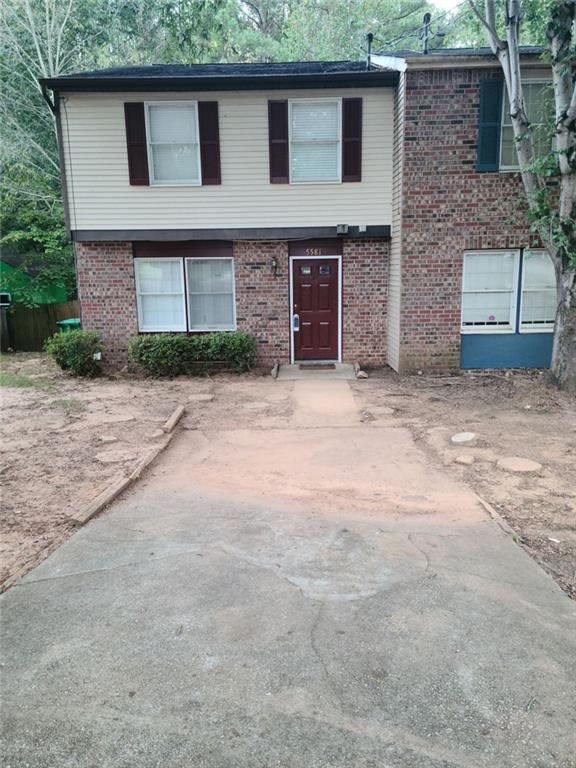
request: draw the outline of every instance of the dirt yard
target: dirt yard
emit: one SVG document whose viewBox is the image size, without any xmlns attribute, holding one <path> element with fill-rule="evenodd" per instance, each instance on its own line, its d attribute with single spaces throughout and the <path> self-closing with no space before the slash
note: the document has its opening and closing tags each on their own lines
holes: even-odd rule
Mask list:
<svg viewBox="0 0 576 768">
<path fill-rule="evenodd" d="M 116 477 L 129 474 L 157 439 L 159 428 L 178 404 L 186 404 L 196 425 L 220 429 L 250 424 L 258 413 L 259 427 L 279 426 L 290 418 L 290 400 L 274 391 L 274 380 L 257 375 L 157 381 L 125 378 L 78 381 L 60 372 L 45 356 L 26 354 L 5 355 L 0 376 L 1 413 L 0 474 L 3 490 L 0 524 L 1 584 L 10 584 L 14 576 L 31 568 L 71 534 L 77 525 L 69 515 L 96 496 Z M 576 597 L 576 401 L 544 385 L 539 374 L 468 374 L 456 377 L 401 377 L 384 370 L 351 384 L 366 422 L 384 415 L 409 428 L 432 462 L 442 464 L 489 503 L 516 531 L 516 540 L 545 568 L 572 597 Z M 498 467 L 498 460 L 511 457 L 527 458 L 542 465 L 522 473 Z M 471 441 L 453 445 L 451 437 L 460 432 L 475 433 Z M 214 401 L 204 400 L 197 395 L 214 395 Z"/>
<path fill-rule="evenodd" d="M 572 598 L 576 600 L 576 399 L 544 384 L 544 375 L 538 372 L 469 372 L 456 377 L 398 376 L 391 371 L 373 372 L 369 380 L 355 382 L 353 387 L 363 406 L 366 420 L 377 417 L 380 409 L 393 409 L 393 415 L 410 429 L 416 441 L 434 461 L 441 463 L 491 505 L 515 532 L 515 540 L 529 552 Z M 511 471 L 498 465 L 499 460 L 513 457 L 530 460 L 542 466 L 525 472 Z M 473 433 L 473 440 L 454 444 L 450 438 L 464 432 Z"/>
</svg>

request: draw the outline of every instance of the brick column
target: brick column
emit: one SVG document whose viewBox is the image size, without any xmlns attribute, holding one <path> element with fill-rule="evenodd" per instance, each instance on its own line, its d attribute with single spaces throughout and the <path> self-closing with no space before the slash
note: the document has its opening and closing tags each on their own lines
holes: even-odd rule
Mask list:
<svg viewBox="0 0 576 768">
<path fill-rule="evenodd" d="M 75 244 L 77 275 L 83 329 L 98 331 L 102 336 L 104 347 L 104 361 L 106 367 L 116 368 L 126 364 L 128 360 L 128 341 L 138 333 L 137 320 L 137 312 L 132 245 L 128 242 L 82 242 Z"/>
<path fill-rule="evenodd" d="M 386 330 L 388 269 L 390 242 L 376 239 L 357 239 L 343 241 L 343 284 L 342 288 L 343 340 L 343 362 L 359 362 L 363 365 L 383 365 L 386 361 Z"/>
<path fill-rule="evenodd" d="M 290 360 L 289 317 L 289 270 L 288 243 L 281 241 L 235 241 L 233 245 L 235 268 L 237 329 L 249 332 L 256 337 L 258 345 L 258 365 L 271 365 L 276 361 L 287 364 Z M 272 266 L 273 258 L 277 264 L 277 274 L 273 275 Z"/>
</svg>

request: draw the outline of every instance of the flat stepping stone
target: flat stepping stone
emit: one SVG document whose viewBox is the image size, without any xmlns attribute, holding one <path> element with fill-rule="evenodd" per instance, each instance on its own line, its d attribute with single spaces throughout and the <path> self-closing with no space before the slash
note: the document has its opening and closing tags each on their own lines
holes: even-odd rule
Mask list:
<svg viewBox="0 0 576 768">
<path fill-rule="evenodd" d="M 497 460 L 497 466 L 501 469 L 509 472 L 522 473 L 530 473 L 539 472 L 542 468 L 541 464 L 532 460 L 519 457 L 505 457 Z"/>
<path fill-rule="evenodd" d="M 457 456 L 454 460 L 455 463 L 466 466 L 469 466 L 473 464 L 475 460 L 473 455 L 462 454 Z"/>
<path fill-rule="evenodd" d="M 249 410 L 256 410 L 254 411 L 263 410 L 269 408 L 270 403 L 261 401 L 257 402 L 246 403 L 242 405 L 243 408 Z"/>
<path fill-rule="evenodd" d="M 157 429 L 147 434 L 146 437 L 148 439 L 155 440 L 164 437 L 165 435 L 164 431 L 161 429 Z"/>
<path fill-rule="evenodd" d="M 209 402 L 214 399 L 214 395 L 209 393 L 196 393 L 198 394 L 193 394 L 188 397 L 188 402 Z"/>
<path fill-rule="evenodd" d="M 475 433 L 471 432 L 463 432 L 455 434 L 451 438 L 451 442 L 454 444 L 463 444 L 468 443 L 474 441 L 476 437 Z"/>
<path fill-rule="evenodd" d="M 104 444 L 109 444 L 114 443 L 118 441 L 117 437 L 113 435 L 105 434 L 106 435 L 101 435 L 99 438 L 100 442 Z"/>
<path fill-rule="evenodd" d="M 135 416 L 127 414 L 123 415 L 118 415 L 108 416 L 106 415 L 95 418 L 95 424 L 109 424 L 124 423 L 131 422 L 136 420 Z"/>
<path fill-rule="evenodd" d="M 98 462 L 105 464 L 120 463 L 133 460 L 136 458 L 136 454 L 130 451 L 124 450 L 112 450 L 97 454 L 95 457 Z"/>
</svg>

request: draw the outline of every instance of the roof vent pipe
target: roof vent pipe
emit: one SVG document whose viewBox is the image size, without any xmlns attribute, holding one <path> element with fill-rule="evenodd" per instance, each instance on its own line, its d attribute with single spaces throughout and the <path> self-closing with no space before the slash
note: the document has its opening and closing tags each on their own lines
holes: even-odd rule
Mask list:
<svg viewBox="0 0 576 768">
<path fill-rule="evenodd" d="M 367 58 L 366 67 L 368 71 L 371 66 L 371 58 L 372 44 L 374 37 L 373 33 L 369 32 L 366 36 L 367 44 Z"/>
</svg>

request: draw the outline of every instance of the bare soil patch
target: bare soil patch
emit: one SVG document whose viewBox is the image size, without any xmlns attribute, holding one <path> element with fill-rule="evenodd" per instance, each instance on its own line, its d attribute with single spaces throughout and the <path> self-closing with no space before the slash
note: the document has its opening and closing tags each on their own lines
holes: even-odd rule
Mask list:
<svg viewBox="0 0 576 768">
<path fill-rule="evenodd" d="M 353 388 L 362 405 L 365 420 L 382 418 L 382 409 L 394 409 L 386 417 L 409 427 L 417 441 L 435 462 L 441 461 L 448 470 L 480 495 L 504 518 L 516 533 L 516 539 L 572 598 L 576 598 L 576 399 L 547 384 L 542 372 L 472 372 L 450 377 L 414 376 L 400 377 L 389 371 L 375 371 L 368 380 L 354 382 Z M 452 442 L 452 436 L 469 432 L 474 434 L 474 439 Z M 502 466 L 531 467 L 530 471 L 512 471 Z M 502 459 L 513 457 L 530 462 L 498 462 Z M 532 462 L 537 462 L 542 468 L 532 468 Z"/>
<path fill-rule="evenodd" d="M 81 381 L 63 374 L 42 354 L 16 354 L 4 356 L 0 377 L 0 480 L 3 490 L 0 518 L 0 585 L 31 568 L 77 528 L 70 514 L 92 500 L 117 477 L 129 474 L 159 437 L 159 429 L 179 403 L 188 408 L 183 428 L 200 430 L 255 429 L 280 429 L 289 427 L 293 409 L 291 387 L 279 386 L 270 378 L 257 374 L 241 377 L 221 373 L 215 378 L 183 378 L 170 381 L 123 377 Z M 388 370 L 371 372 L 369 379 L 350 383 L 366 423 L 379 422 L 408 427 L 433 464 L 439 464 L 491 504 L 516 532 L 516 539 L 571 596 L 576 598 L 576 400 L 546 385 L 540 373 L 483 373 L 444 377 L 400 377 Z M 499 460 L 514 457 L 538 463 L 542 468 L 526 472 L 509 471 L 497 465 Z M 450 438 L 460 433 L 474 433 L 474 439 L 454 443 Z"/>
<path fill-rule="evenodd" d="M 0 425 L 0 481 L 3 489 L 0 517 L 0 587 L 13 575 L 26 572 L 71 534 L 78 525 L 69 515 L 92 500 L 116 478 L 130 474 L 139 461 L 160 438 L 159 429 L 179 403 L 185 403 L 188 394 L 210 390 L 211 382 L 207 379 L 168 381 L 102 378 L 93 380 L 75 379 L 63 373 L 45 355 L 18 353 L 3 356 L 0 377 L 1 420 Z"/>
</svg>

